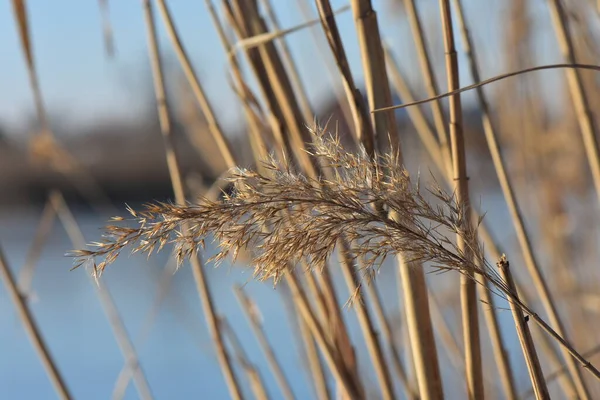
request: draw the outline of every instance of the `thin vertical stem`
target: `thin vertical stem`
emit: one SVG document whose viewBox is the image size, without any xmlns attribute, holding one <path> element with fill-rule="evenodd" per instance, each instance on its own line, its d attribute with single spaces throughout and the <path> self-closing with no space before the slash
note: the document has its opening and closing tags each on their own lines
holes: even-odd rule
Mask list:
<svg viewBox="0 0 600 400">
<path fill-rule="evenodd" d="M 153 398 L 149 384 L 142 369 L 134 346 L 128 334 L 123 321 L 108 289 L 100 277 L 89 274 L 90 282 L 94 288 L 104 313 L 112 330 L 113 334 L 127 366 L 134 378 L 134 384 L 140 398 L 141 399 L 151 400 Z M 66 232 L 75 248 L 84 248 L 86 241 L 76 220 L 69 208 L 64 198 L 60 192 L 55 191 L 50 194 L 49 199 Z"/>
<path fill-rule="evenodd" d="M 473 271 L 469 271 L 467 274 L 461 275 L 461 303 L 467 385 L 467 391 L 469 399 L 484 399 L 484 394 L 477 301 L 476 283 L 473 277 Z M 457 201 L 468 206 L 469 202 L 468 180 L 466 172 L 466 160 L 462 121 L 462 109 L 460 95 L 454 95 L 449 98 L 450 108 L 450 136 L 452 152 L 452 163 Z M 452 20 L 449 0 L 440 0 L 440 8 L 443 27 L 446 58 L 446 65 L 448 80 L 448 91 L 453 91 L 459 88 L 459 77 L 458 64 L 454 42 Z M 457 235 L 457 245 L 460 250 L 466 251 L 467 256 L 472 257 L 468 252 L 470 245 L 464 242 L 463 236 Z M 465 225 L 470 226 L 470 213 L 466 214 Z"/>
<path fill-rule="evenodd" d="M 545 400 L 550 398 L 539 360 L 535 348 L 527 322 L 528 318 L 526 319 L 521 309 L 515 301 L 519 301 L 516 286 L 512 277 L 507 259 L 503 256 L 497 264 L 501 275 L 511 292 L 513 297 L 508 299 L 515 323 L 516 328 L 519 339 L 535 394 L 538 400 Z"/>
<path fill-rule="evenodd" d="M 245 315 L 264 354 L 268 364 L 280 388 L 283 397 L 287 400 L 294 399 L 294 397 L 291 388 L 287 379 L 263 330 L 256 304 L 244 293 L 240 286 L 234 288 L 234 292 L 239 303 Z"/>
<path fill-rule="evenodd" d="M 158 5 L 159 11 L 166 28 L 174 49 L 188 81 L 206 119 L 210 131 L 228 167 L 235 167 L 233 152 L 217 120 L 213 110 L 206 96 L 198 78 L 192 66 L 186 51 L 180 39 L 169 10 L 165 0 L 156 0 Z M 144 0 L 145 4 L 148 1 Z"/>
<path fill-rule="evenodd" d="M 29 337 L 36 352 L 41 361 L 58 396 L 64 400 L 70 400 L 72 397 L 54 361 L 35 321 L 24 299 L 19 292 L 14 278 L 5 258 L 3 250 L 0 247 L 0 277 L 4 282 L 7 291 L 16 308 L 17 314 L 23 325 L 26 333 Z"/>
<path fill-rule="evenodd" d="M 600 202 L 600 150 L 592 114 L 587 96 L 584 89 L 580 73 L 577 69 L 571 68 L 567 68 L 565 72 L 570 91 L 582 136 L 586 153 L 590 167 L 598 199 Z M 573 42 L 569 31 L 568 18 L 561 0 L 548 0 L 549 7 L 553 25 L 556 33 L 559 46 L 565 60 L 569 63 L 573 64 L 577 63 Z M 577 385 L 581 385 L 582 382 L 580 378 L 575 377 Z M 571 368 L 569 373 L 573 374 L 574 370 Z"/>
<path fill-rule="evenodd" d="M 398 347 L 393 339 L 388 319 L 385 314 L 383 308 L 379 292 L 376 285 L 374 280 L 366 285 L 370 300 L 377 319 L 384 340 L 391 353 L 391 358 L 398 377 L 404 388 L 409 399 L 418 399 L 418 395 L 409 381 L 407 377 L 406 372 L 402 363 Z"/>
<path fill-rule="evenodd" d="M 281 54 L 289 75 L 291 84 L 295 88 L 295 92 L 298 99 L 299 105 L 305 120 L 307 123 L 311 122 L 314 118 L 306 90 L 303 84 L 295 62 L 293 58 L 285 37 L 282 37 L 279 41 L 281 48 Z M 278 19 L 271 6 L 271 0 L 261 0 L 272 26 L 275 30 L 279 31 L 280 27 Z"/>
<path fill-rule="evenodd" d="M 254 395 L 257 400 L 268 400 L 269 398 L 260 374 L 255 365 L 251 363 L 236 333 L 228 322 L 224 317 L 219 317 L 219 323 L 225 335 L 229 337 L 229 341 L 238 360 L 248 377 L 249 382 Z"/>
<path fill-rule="evenodd" d="M 186 204 L 181 175 L 172 141 L 171 123 L 169 117 L 167 100 L 165 96 L 164 82 L 161 63 L 156 36 L 156 30 L 150 0 L 144 0 L 143 4 L 147 29 L 148 42 L 154 81 L 154 85 L 159 117 L 169 171 L 177 204 Z M 202 262 L 199 255 L 194 255 L 190 260 L 194 278 L 201 301 L 208 328 L 215 347 L 216 354 L 227 384 L 231 397 L 236 400 L 242 399 L 242 393 L 234 373 L 229 356 L 226 350 L 216 314 L 212 296 L 204 274 Z M 181 61 L 187 72 L 189 81 L 198 97 L 199 102 L 207 106 L 207 102 L 202 103 L 203 93 L 181 46 L 175 46 Z M 215 135 L 215 139 L 221 138 L 219 148 L 228 165 L 235 165 L 232 155 L 215 118 L 210 125 Z M 169 28 L 170 35 L 174 43 L 179 43 L 174 27 L 164 1 L 158 0 L 164 20 Z M 209 107 L 203 107 L 203 111 L 211 116 Z"/>
<path fill-rule="evenodd" d="M 408 17 L 412 32 L 413 39 L 415 43 L 419 62 L 427 93 L 429 97 L 433 97 L 439 94 L 439 91 L 437 82 L 427 46 L 424 33 L 419 15 L 416 7 L 415 0 L 403 0 Z M 438 135 L 439 145 L 443 159 L 443 163 L 449 172 L 451 169 L 451 161 L 450 146 L 448 142 L 448 136 L 441 101 L 437 100 L 430 103 L 433 115 L 434 122 Z"/>
</svg>

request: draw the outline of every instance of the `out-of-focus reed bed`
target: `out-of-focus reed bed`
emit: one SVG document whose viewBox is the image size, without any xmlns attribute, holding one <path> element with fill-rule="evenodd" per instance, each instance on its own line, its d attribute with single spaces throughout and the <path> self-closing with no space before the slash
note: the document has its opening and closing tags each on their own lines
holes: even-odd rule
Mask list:
<svg viewBox="0 0 600 400">
<path fill-rule="evenodd" d="M 233 289 L 249 321 L 248 332 L 236 332 L 220 312 L 205 274 L 206 265 L 232 255 L 252 266 L 257 280 L 274 282 L 287 306 L 291 333 L 309 370 L 306 376 L 316 398 L 442 399 L 458 393 L 467 398 L 595 398 L 600 396 L 598 341 L 597 223 L 598 199 L 600 195 L 600 160 L 596 124 L 598 50 L 595 45 L 598 22 L 592 2 L 550 0 L 534 7 L 524 0 L 507 0 L 497 49 L 480 39 L 469 11 L 480 3 L 462 0 L 431 2 L 350 0 L 347 7 L 335 10 L 329 0 L 299 1 L 305 22 L 295 27 L 282 27 L 270 0 L 204 0 L 226 58 L 227 72 L 244 117 L 249 152 L 241 152 L 226 135 L 184 45 L 166 0 L 144 0 L 139 12 L 144 14 L 156 104 L 173 201 L 129 208 L 130 217 L 114 217 L 105 237 L 88 248 L 59 190 L 50 195 L 19 286 L 0 257 L 2 277 L 60 398 L 70 398 L 68 387 L 43 342 L 43 331 L 28 312 L 27 294 L 40 251 L 57 215 L 72 237 L 76 266 L 86 266 L 92 276 L 126 363 L 112 394 L 119 399 L 132 378 L 141 398 L 152 398 L 150 387 L 109 294 L 103 290 L 102 272 L 124 252 L 172 251 L 178 264 L 189 259 L 207 327 L 230 398 L 241 399 L 247 391 L 257 398 L 296 398 L 264 330 L 257 306 L 241 287 Z M 13 0 L 41 129 L 31 139 L 34 157 L 72 180 L 83 196 L 98 208 L 111 207 L 101 187 L 53 137 L 37 80 L 24 0 Z M 337 120 L 331 118 L 308 101 L 309 77 L 303 77 L 288 40 L 296 31 L 308 29 L 314 34 L 314 62 L 322 62 L 335 90 Z M 175 111 L 189 141 L 217 179 L 211 188 L 181 171 L 181 153 L 174 141 Z M 157 39 L 157 23 L 164 28 L 183 75 L 177 111 L 165 88 L 166 76 Z M 410 35 L 401 39 L 415 49 L 400 53 L 385 36 L 380 15 L 384 11 L 409 27 Z M 466 108 L 460 90 L 465 76 L 476 83 L 488 77 L 490 53 L 505 77 L 473 88 L 475 112 Z M 237 338 L 254 334 L 269 368 L 259 371 Z M 390 298 L 381 295 L 377 283 L 380 268 L 394 269 L 398 276 L 397 296 Z M 536 57 L 537 25 L 547 40 L 555 40 L 551 56 Z M 351 13 L 356 35 L 342 38 L 337 19 L 345 12 Z M 115 53 L 105 1 L 100 1 L 107 52 Z M 344 306 L 356 314 L 361 335 L 350 335 Z M 221 251 L 211 260 L 204 259 L 204 242 L 215 238 Z M 555 83 L 553 102 L 546 101 L 542 76 Z M 351 66 L 347 43 L 355 43 L 361 63 Z M 262 379 L 272 373 L 279 392 L 269 394 Z M 557 64 L 542 75 L 533 70 L 549 57 Z M 511 309 L 511 326 L 500 326 L 499 311 Z M 489 214 L 504 213 L 509 213 L 500 226 L 490 223 Z M 515 234 L 515 243 L 495 240 L 506 230 Z M 346 289 L 341 293 L 332 276 L 340 270 Z M 394 103 L 410 103 L 429 98 L 398 113 Z M 509 343 L 506 332 L 514 327 L 519 345 Z M 516 366 L 525 366 L 529 379 L 517 379 Z M 399 299 L 400 316 L 389 311 Z M 504 201 L 485 202 L 495 195 Z M 443 279 L 427 272 L 444 272 Z M 454 379 L 443 378 L 452 370 Z"/>
</svg>

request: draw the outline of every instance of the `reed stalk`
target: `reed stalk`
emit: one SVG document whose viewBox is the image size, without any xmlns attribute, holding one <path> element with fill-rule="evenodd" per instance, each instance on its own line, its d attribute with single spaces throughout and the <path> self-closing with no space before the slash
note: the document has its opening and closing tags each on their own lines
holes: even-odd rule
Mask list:
<svg viewBox="0 0 600 400">
<path fill-rule="evenodd" d="M 348 96 L 344 96 L 344 89 L 340 90 L 338 85 L 339 79 L 339 75 L 336 74 L 336 67 L 331 64 L 327 50 L 323 48 L 321 38 L 317 33 L 319 30 L 312 28 L 310 30 L 314 45 L 325 64 L 327 73 L 338 105 L 340 107 L 343 118 L 348 128 L 351 128 L 353 124 L 353 114 L 351 110 L 351 103 L 348 102 Z M 309 6 L 312 0 L 296 0 L 296 3 L 305 20 L 311 20 L 313 19 L 312 11 Z"/>
<path fill-rule="evenodd" d="M 437 81 L 426 42 L 425 35 L 417 9 L 415 0 L 403 0 L 411 28 L 413 40 L 415 44 L 421 71 L 427 94 L 431 98 L 439 93 Z M 441 150 L 442 159 L 447 171 L 452 171 L 452 159 L 444 115 L 441 103 L 440 101 L 430 102 L 434 122 L 438 136 L 439 146 Z"/>
<path fill-rule="evenodd" d="M 152 8 L 150 1 L 145 0 L 143 4 L 146 24 L 149 50 L 154 81 L 154 86 L 161 129 L 170 177 L 177 204 L 185 204 L 185 196 L 181 174 L 173 144 L 171 126 L 160 57 Z M 242 394 L 225 347 L 209 286 L 204 275 L 203 266 L 199 255 L 195 255 L 190 259 L 193 275 L 200 298 L 211 338 L 215 346 L 215 351 L 231 397 L 236 400 L 242 399 Z M 167 26 L 178 55 L 199 102 L 203 107 L 203 111 L 209 118 L 212 113 L 204 95 L 180 43 L 164 0 L 158 0 L 164 22 Z M 215 118 L 209 125 L 220 150 L 227 163 L 234 165 L 233 156 Z"/>
<path fill-rule="evenodd" d="M 383 340 L 386 344 L 390 352 L 390 357 L 391 359 L 398 378 L 402 384 L 408 398 L 411 399 L 419 399 L 415 389 L 408 380 L 407 375 L 401 360 L 400 351 L 393 338 L 389 322 L 384 312 L 381 299 L 375 280 L 374 280 L 366 285 L 369 298 L 376 317 L 378 321 L 379 327 L 382 334 Z"/>
<path fill-rule="evenodd" d="M 500 151 L 496 131 L 492 122 L 488 102 L 482 88 L 478 86 L 476 90 L 478 99 L 482 112 L 482 121 L 487 143 L 502 191 L 509 210 L 521 249 L 525 259 L 525 264 L 534 281 L 534 285 L 540 296 L 550 319 L 560 335 L 566 338 L 566 334 L 556 308 L 555 302 L 550 294 L 548 286 L 543 276 L 533 251 L 529 237 L 525 229 L 523 218 L 517 203 L 513 188 L 506 170 L 504 158 Z M 463 9 L 460 0 L 455 0 L 454 4 L 458 16 L 463 44 L 469 61 L 470 72 L 475 82 L 480 82 L 480 72 L 477 64 L 476 57 L 471 38 L 465 23 Z M 573 361 L 570 361 L 571 373 L 576 383 L 579 396 L 583 399 L 589 398 L 585 385 L 581 379 L 581 375 Z M 571 358 L 564 353 L 567 360 Z M 570 69 L 566 71 L 577 72 Z"/>
<path fill-rule="evenodd" d="M 322 364 L 318 354 L 314 339 L 309 329 L 300 312 L 296 303 L 292 297 L 287 284 L 284 291 L 280 292 L 286 307 L 286 314 L 290 322 L 290 327 L 298 343 L 298 353 L 304 365 L 308 380 L 313 387 L 315 398 L 319 400 L 329 400 L 329 395 Z"/>
<path fill-rule="evenodd" d="M 296 95 L 298 99 L 298 102 L 306 123 L 309 123 L 315 118 L 311 108 L 309 99 L 295 62 L 293 58 L 285 37 L 278 40 L 280 45 L 281 55 Z M 271 6 L 271 0 L 260 0 L 268 17 L 271 25 L 276 32 L 281 30 L 279 22 L 277 17 Z"/>
<path fill-rule="evenodd" d="M 28 306 L 24 298 L 19 292 L 17 285 L 6 259 L 3 251 L 0 247 L 0 277 L 4 283 L 6 289 L 11 300 L 14 304 L 16 309 L 17 315 L 23 325 L 24 329 L 30 340 L 59 398 L 65 400 L 73 399 L 70 392 L 48 348 Z"/>
<path fill-rule="evenodd" d="M 202 86 L 192 66 L 186 51 L 180 39 L 179 34 L 174 23 L 165 0 L 156 0 L 161 17 L 166 28 L 173 47 L 187 79 L 206 120 L 208 128 L 214 139 L 228 167 L 231 167 L 235 165 L 233 153 L 231 148 L 223 132 Z"/>
<path fill-rule="evenodd" d="M 461 300 L 462 318 L 467 386 L 467 394 L 470 399 L 484 399 L 484 393 L 481 354 L 476 285 L 473 272 L 461 276 Z M 460 95 L 450 96 L 450 138 L 452 150 L 452 166 L 457 196 L 459 202 L 469 207 L 469 199 L 468 180 L 466 172 L 466 159 L 463 133 L 462 110 Z M 444 36 L 444 44 L 446 55 L 446 65 L 448 80 L 448 91 L 459 89 L 459 77 L 458 64 L 454 41 L 454 34 L 449 0 L 439 0 Z M 457 243 L 460 249 L 469 253 L 470 244 L 465 242 L 462 236 L 458 234 Z M 472 225 L 468 213 L 465 222 L 466 226 Z"/>
<path fill-rule="evenodd" d="M 134 381 L 134 385 L 140 399 L 151 400 L 153 397 L 149 384 L 141 366 L 138 355 L 126 329 L 117 307 L 108 289 L 101 278 L 93 274 L 89 274 L 90 282 L 94 288 L 103 311 L 112 330 L 113 335 L 122 354 L 128 369 Z M 86 244 L 85 238 L 76 220 L 68 206 L 62 194 L 58 191 L 54 191 L 49 195 L 49 200 L 53 207 L 72 244 L 76 248 L 80 248 Z"/>
<path fill-rule="evenodd" d="M 246 374 L 250 383 L 250 386 L 255 398 L 258 400 L 268 400 L 269 398 L 260 374 L 255 365 L 251 362 L 240 341 L 237 335 L 225 317 L 219 317 L 219 323 L 225 335 L 227 336 L 232 347 L 235 355 Z"/>
<path fill-rule="evenodd" d="M 567 69 L 565 72 L 582 137 L 596 192 L 600 202 L 600 149 L 597 137 L 596 128 L 594 124 L 593 115 L 590 109 L 588 98 L 584 89 L 580 73 L 575 69 Z M 553 27 L 555 31 L 559 47 L 566 62 L 572 64 L 577 63 L 573 42 L 569 30 L 569 24 L 567 15 L 563 3 L 559 0 L 548 0 L 548 5 L 551 16 Z M 577 372 L 571 367 L 570 372 L 574 377 L 581 397 L 585 388 L 581 378 L 577 376 Z"/>
<path fill-rule="evenodd" d="M 419 379 L 420 395 L 424 398 L 441 398 L 441 382 L 427 301 L 425 281 L 422 270 L 418 267 L 413 268 L 401 261 L 399 266 L 403 271 L 403 291 L 405 295 L 405 305 L 414 309 L 408 313 L 410 328 L 413 354 L 421 359 L 416 363 Z M 375 17 L 368 17 L 373 11 L 369 2 L 363 3 L 352 3 L 353 11 L 359 34 L 365 71 L 369 81 L 367 91 L 370 92 L 369 100 L 378 104 L 391 104 L 391 95 L 387 78 L 381 79 L 381 71 L 386 78 L 384 57 Z M 317 4 L 324 28 L 341 73 L 345 78 L 348 96 L 356 99 L 357 91 L 350 85 L 353 85 L 343 50 L 339 33 L 328 1 L 319 0 Z M 380 151 L 400 152 L 400 148 L 396 129 L 384 132 L 385 127 L 395 127 L 395 120 L 392 113 L 385 118 L 377 119 L 381 135 L 376 136 Z M 373 154 L 372 145 L 376 139 L 373 132 L 360 112 L 360 102 L 353 102 L 356 106 L 355 117 L 357 126 L 356 135 L 369 154 Z M 377 58 L 371 62 L 366 61 L 370 53 Z M 376 32 L 377 42 L 369 37 Z"/>
<path fill-rule="evenodd" d="M 289 383 L 280 365 L 262 327 L 260 319 L 259 311 L 256 304 L 244 293 L 242 287 L 236 286 L 234 290 L 235 295 L 241 307 L 262 350 L 273 375 L 285 400 L 295 399 Z"/>
<path fill-rule="evenodd" d="M 535 394 L 537 400 L 546 400 L 550 398 L 539 360 L 527 322 L 528 321 L 519 307 L 512 299 L 519 301 L 516 286 L 512 277 L 507 259 L 503 256 L 497 264 L 501 275 L 514 295 L 508 300 L 509 302 L 519 339 Z"/>
</svg>

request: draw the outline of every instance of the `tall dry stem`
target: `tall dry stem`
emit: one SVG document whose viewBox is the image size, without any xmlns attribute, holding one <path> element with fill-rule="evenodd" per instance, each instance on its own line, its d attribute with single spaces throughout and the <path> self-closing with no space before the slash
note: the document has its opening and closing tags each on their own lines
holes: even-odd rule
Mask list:
<svg viewBox="0 0 600 400">
<path fill-rule="evenodd" d="M 467 385 L 467 394 L 470 399 L 484 399 L 484 394 L 478 314 L 476 285 L 472 274 L 461 275 L 461 303 Z M 458 201 L 469 207 L 469 199 L 468 180 L 466 170 L 466 159 L 463 132 L 462 109 L 460 95 L 450 96 L 450 136 L 452 151 L 452 167 Z M 444 42 L 446 54 L 446 65 L 448 80 L 448 91 L 459 89 L 459 74 L 457 57 L 454 42 L 454 34 L 449 0 L 439 0 L 444 36 Z M 459 234 L 457 241 L 459 248 L 467 252 L 471 244 L 465 242 L 463 237 Z M 471 225 L 469 211 L 465 220 L 466 227 Z"/>
<path fill-rule="evenodd" d="M 586 153 L 590 167 L 598 199 L 600 202 L 600 150 L 592 113 L 589 106 L 589 101 L 584 89 L 579 71 L 575 69 L 567 69 L 565 72 L 577 118 L 581 132 Z M 565 61 L 571 64 L 576 64 L 577 61 L 573 44 L 569 29 L 568 17 L 561 0 L 548 0 L 548 4 L 552 20 L 552 23 L 557 36 L 557 40 Z M 583 384 L 580 378 L 574 376 L 577 386 L 582 386 Z M 575 370 L 571 369 L 570 374 L 575 375 Z M 581 393 L 584 388 L 580 388 Z"/>
<path fill-rule="evenodd" d="M 244 293 L 242 288 L 238 286 L 233 288 L 235 295 L 247 319 L 262 350 L 270 368 L 279 386 L 284 399 L 290 400 L 295 398 L 292 392 L 290 385 L 272 348 L 264 332 L 260 318 L 259 311 L 256 304 Z"/>
<path fill-rule="evenodd" d="M 45 342 L 24 298 L 19 292 L 15 280 L 1 248 L 0 249 L 0 277 L 4 282 L 5 287 L 11 300 L 14 304 L 17 312 L 18 317 L 22 323 L 25 331 L 29 338 L 59 398 L 65 400 L 73 399 L 61 374 L 58 369 L 54 360 Z"/>
<path fill-rule="evenodd" d="M 185 197 L 181 175 L 173 144 L 171 126 L 160 57 L 152 8 L 150 1 L 145 0 L 143 4 L 147 31 L 148 44 L 154 81 L 154 86 L 161 129 L 171 181 L 177 204 L 185 204 Z M 201 260 L 199 255 L 195 254 L 190 260 L 193 274 L 202 305 L 205 317 L 221 369 L 224 375 L 231 397 L 236 400 L 242 399 L 242 393 L 234 373 L 229 356 L 226 350 L 209 287 L 205 277 Z M 200 87 L 193 71 L 181 46 L 175 46 L 182 63 L 186 68 L 190 82 L 196 93 L 201 104 L 208 105 L 200 100 L 204 98 Z M 227 163 L 233 163 L 233 157 L 215 119 L 211 125 L 216 139 L 221 138 L 219 147 Z M 158 0 L 165 21 L 169 27 L 169 31 L 174 44 L 180 43 L 165 4 L 163 0 Z M 210 112 L 207 106 L 203 111 Z M 185 226 L 182 230 L 185 234 Z"/>
<path fill-rule="evenodd" d="M 408 17 L 412 32 L 413 39 L 415 43 L 421 71 L 428 96 L 431 97 L 436 96 L 439 92 L 437 81 L 426 42 L 425 35 L 417 9 L 415 0 L 403 0 Z M 443 163 L 448 171 L 452 170 L 451 161 L 450 144 L 448 140 L 448 135 L 442 106 L 440 101 L 435 101 L 430 103 L 433 115 L 434 122 L 438 135 L 439 145 L 443 159 Z"/>
<path fill-rule="evenodd" d="M 90 282 L 94 289 L 104 313 L 113 333 L 113 335 L 121 352 L 128 370 L 129 374 L 133 377 L 134 385 L 140 399 L 149 400 L 154 399 L 147 379 L 142 369 L 137 352 L 128 334 L 117 307 L 107 287 L 101 278 L 90 274 L 89 276 Z M 53 190 L 48 199 L 74 247 L 85 246 L 86 240 L 76 220 L 61 193 Z"/>
<path fill-rule="evenodd" d="M 509 302 L 519 339 L 535 394 L 538 400 L 546 400 L 550 398 L 539 360 L 537 354 L 535 347 L 527 322 L 528 320 L 516 303 L 509 299 Z M 507 284 L 509 288 L 513 293 L 514 298 L 518 300 L 518 295 L 516 287 L 509 268 L 509 263 L 505 256 L 502 256 L 497 265 L 504 280 Z"/>
</svg>

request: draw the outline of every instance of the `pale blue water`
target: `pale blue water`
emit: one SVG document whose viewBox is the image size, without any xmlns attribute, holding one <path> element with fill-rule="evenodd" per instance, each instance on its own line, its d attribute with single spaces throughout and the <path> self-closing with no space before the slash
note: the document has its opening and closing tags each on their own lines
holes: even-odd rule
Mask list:
<svg viewBox="0 0 600 400">
<path fill-rule="evenodd" d="M 104 274 L 104 278 L 132 337 L 155 398 L 160 399 L 186 399 L 190 398 L 227 399 L 228 394 L 213 352 L 190 269 L 185 265 L 173 277 L 170 293 L 164 302 L 147 340 L 139 341 L 139 333 L 156 293 L 168 255 L 166 251 L 148 260 L 142 256 L 122 257 Z M 89 400 L 110 398 L 115 381 L 123 365 L 123 358 L 117 346 L 88 276 L 83 269 L 70 272 L 71 260 L 63 256 L 73 246 L 57 221 L 38 266 L 33 285 L 37 300 L 32 305 L 33 313 L 74 397 Z M 307 373 L 296 352 L 296 345 L 281 297 L 271 285 L 251 281 L 251 271 L 240 265 L 232 267 L 225 265 L 218 269 L 207 265 L 206 271 L 219 313 L 226 316 L 238 334 L 251 360 L 258 366 L 272 398 L 281 398 L 281 394 L 266 365 L 262 353 L 250 331 L 231 289 L 234 283 L 247 283 L 246 290 L 258 304 L 264 317 L 265 328 L 297 398 L 309 399 L 314 397 L 306 379 Z M 54 391 L 13 310 L 12 305 L 2 287 L 0 296 L 0 399 L 54 399 Z M 26 209 L 0 213 L 0 242 L 16 275 L 23 262 L 34 233 L 40 210 Z M 346 310 L 345 314 L 360 358 L 360 367 L 369 385 L 376 389 L 377 384 L 352 310 Z M 389 312 L 397 314 L 398 304 L 394 269 L 389 265 L 382 270 L 378 280 L 385 306 Z M 75 214 L 88 241 L 99 239 L 106 218 L 83 213 Z M 344 302 L 348 295 L 339 276 L 334 274 L 340 299 Z M 457 375 L 453 368 L 445 368 L 444 381 L 456 383 Z M 136 389 L 130 383 L 126 399 L 138 399 Z M 431 277 L 443 286 L 445 280 L 457 278 L 446 275 Z M 501 320 L 510 321 L 510 313 L 500 313 Z M 238 370 L 238 376 L 247 388 L 245 377 Z M 459 382 L 460 391 L 453 394 L 462 397 L 462 386 Z M 510 338 L 514 336 L 512 329 L 507 329 Z M 453 396 L 449 386 L 445 394 Z M 449 365 L 443 353 L 442 362 Z"/>
</svg>

